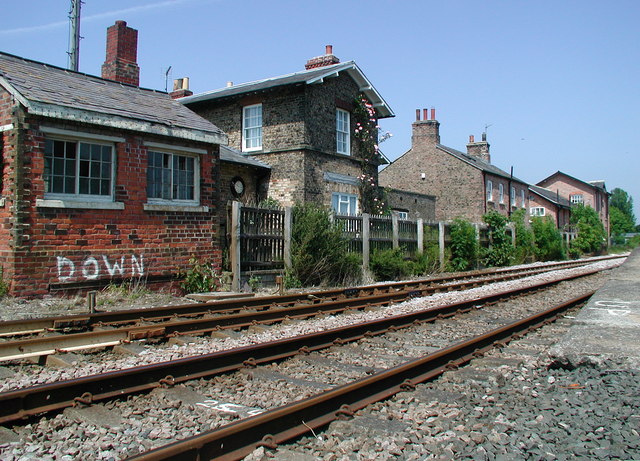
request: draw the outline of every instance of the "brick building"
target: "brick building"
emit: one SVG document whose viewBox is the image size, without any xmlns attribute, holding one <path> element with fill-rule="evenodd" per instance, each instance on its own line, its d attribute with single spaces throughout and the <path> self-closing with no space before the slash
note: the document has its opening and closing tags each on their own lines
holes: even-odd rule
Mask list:
<svg viewBox="0 0 640 461">
<path fill-rule="evenodd" d="M 582 204 L 592 207 L 597 213 L 605 229 L 608 238 L 610 236 L 609 213 L 609 199 L 610 193 L 607 192 L 604 181 L 596 181 L 586 182 L 562 172 L 558 171 L 540 181 L 537 185 L 556 192 L 560 196 L 566 199 L 572 204 Z"/>
<path fill-rule="evenodd" d="M 118 21 L 108 32 L 108 57 L 103 68 L 106 78 L 100 78 L 0 53 L 0 146 L 3 161 L 2 194 L 0 209 L 0 258 L 4 279 L 11 282 L 11 293 L 24 296 L 41 296 L 51 291 L 99 286 L 113 281 L 142 278 L 148 282 L 168 282 L 188 267 L 191 256 L 220 267 L 221 258 L 216 221 L 219 203 L 219 145 L 228 141 L 222 131 L 164 93 L 137 87 L 138 79 L 134 35 L 123 21 Z"/>
<path fill-rule="evenodd" d="M 374 106 L 377 118 L 392 117 L 393 112 L 353 60 L 341 64 L 328 45 L 325 55 L 308 60 L 305 71 L 248 83 L 235 85 L 191 96 L 186 85 L 177 83 L 173 95 L 184 105 L 214 123 L 229 135 L 229 146 L 271 167 L 265 190 L 267 196 L 276 200 L 283 206 L 309 202 L 330 206 L 342 213 L 355 214 L 360 211 L 360 176 L 363 172 L 361 161 L 354 153 L 354 127 L 352 114 L 356 97 L 362 93 Z M 367 172 L 377 179 L 377 164 L 371 164 Z M 261 181 L 238 172 L 238 176 L 249 182 Z M 242 202 L 244 197 L 236 195 Z"/>
<path fill-rule="evenodd" d="M 529 212 L 530 216 L 547 217 L 552 219 L 558 229 L 563 229 L 569 224 L 570 220 L 571 202 L 561 196 L 558 191 L 553 191 L 539 186 L 529 185 Z"/>
<path fill-rule="evenodd" d="M 490 164 L 490 147 L 483 133 L 482 141 L 476 142 L 471 135 L 466 153 L 440 144 L 439 123 L 432 108 L 430 119 L 428 110 L 424 108 L 422 121 L 420 111 L 416 110 L 416 120 L 412 125 L 412 144 L 409 150 L 382 170 L 379 175 L 380 186 L 435 196 L 435 218 L 441 222 L 461 218 L 474 222 L 480 222 L 483 215 L 492 209 L 506 215 L 517 209 L 528 209 L 528 186 L 525 182 Z"/>
</svg>

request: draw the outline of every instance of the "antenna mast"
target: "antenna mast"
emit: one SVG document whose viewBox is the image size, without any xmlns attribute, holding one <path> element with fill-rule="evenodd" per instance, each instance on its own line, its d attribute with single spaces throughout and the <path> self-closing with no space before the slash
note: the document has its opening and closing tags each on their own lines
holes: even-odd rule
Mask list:
<svg viewBox="0 0 640 461">
<path fill-rule="evenodd" d="M 71 0 L 71 9 L 69 13 L 70 24 L 69 47 L 68 55 L 69 59 L 68 68 L 74 71 L 78 71 L 79 65 L 79 56 L 80 32 L 80 15 L 82 0 Z"/>
</svg>

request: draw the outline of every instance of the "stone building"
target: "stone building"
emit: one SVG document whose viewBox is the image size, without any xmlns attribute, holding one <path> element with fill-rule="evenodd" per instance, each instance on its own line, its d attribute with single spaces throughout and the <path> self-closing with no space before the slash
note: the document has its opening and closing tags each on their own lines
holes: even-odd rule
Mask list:
<svg viewBox="0 0 640 461">
<path fill-rule="evenodd" d="M 435 218 L 440 221 L 448 221 L 457 218 L 463 218 L 472 222 L 481 222 L 482 216 L 492 209 L 509 216 L 515 210 L 528 207 L 528 184 L 491 164 L 489 145 L 484 134 L 481 141 L 477 143 L 471 135 L 466 154 L 440 143 L 439 124 L 435 116 L 435 109 L 431 109 L 431 118 L 427 109 L 423 109 L 424 116 L 421 120 L 421 110 L 416 110 L 416 120 L 412 125 L 412 140 L 411 149 L 384 168 L 379 174 L 380 186 L 400 189 L 418 194 L 435 196 Z"/>
<path fill-rule="evenodd" d="M 360 180 L 363 170 L 361 159 L 356 155 L 353 114 L 357 98 L 361 93 L 374 106 L 376 119 L 394 116 L 391 109 L 353 60 L 341 64 L 328 45 L 325 55 L 308 60 L 305 70 L 290 74 L 237 85 L 229 83 L 227 87 L 191 96 L 184 79 L 176 85 L 173 95 L 184 105 L 220 127 L 229 137 L 229 147 L 250 156 L 271 168 L 268 180 L 251 177 L 247 171 L 238 171 L 235 177 L 247 182 L 264 181 L 264 195 L 277 201 L 284 206 L 308 202 L 331 206 L 342 214 L 356 214 L 361 211 Z M 366 167 L 366 171 L 377 183 L 377 166 L 384 161 L 381 157 Z M 247 202 L 247 197 L 237 193 L 235 199 Z M 232 185 L 222 184 L 223 191 Z"/>
<path fill-rule="evenodd" d="M 529 185 L 529 215 L 532 217 L 536 216 L 541 217 L 548 217 L 556 224 L 557 229 L 563 229 L 569 225 L 570 220 L 571 202 L 561 196 L 558 191 L 553 191 L 539 186 Z"/>
<path fill-rule="evenodd" d="M 0 53 L 0 145 L 3 163 L 0 208 L 0 261 L 5 281 L 11 281 L 10 293 L 23 296 L 40 296 L 52 291 L 94 287 L 121 280 L 142 278 L 148 283 L 168 283 L 189 267 L 192 256 L 220 268 L 221 256 L 216 221 L 219 207 L 220 145 L 227 142 L 226 136 L 219 128 L 163 93 L 138 87 L 135 35 L 123 20 L 109 28 L 104 79 L 5 54 Z"/>
<path fill-rule="evenodd" d="M 540 181 L 537 185 L 556 192 L 560 196 L 566 199 L 572 204 L 582 204 L 592 207 L 597 213 L 604 227 L 608 238 L 610 235 L 609 212 L 609 199 L 610 193 L 607 192 L 604 181 L 594 181 L 586 182 L 569 175 L 560 171 L 558 171 Z"/>
</svg>

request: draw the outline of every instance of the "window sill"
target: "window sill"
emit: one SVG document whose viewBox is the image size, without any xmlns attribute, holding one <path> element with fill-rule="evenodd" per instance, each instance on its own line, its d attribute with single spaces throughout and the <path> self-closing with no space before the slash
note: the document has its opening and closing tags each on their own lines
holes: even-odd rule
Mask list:
<svg viewBox="0 0 640 461">
<path fill-rule="evenodd" d="M 36 207 L 41 208 L 60 208 L 83 209 L 94 209 L 117 210 L 123 210 L 125 207 L 123 202 L 82 201 L 54 199 L 36 199 Z"/>
<path fill-rule="evenodd" d="M 161 204 L 153 204 L 147 203 L 142 206 L 145 211 L 177 212 L 196 212 L 205 213 L 209 212 L 209 206 L 187 205 Z"/>
</svg>

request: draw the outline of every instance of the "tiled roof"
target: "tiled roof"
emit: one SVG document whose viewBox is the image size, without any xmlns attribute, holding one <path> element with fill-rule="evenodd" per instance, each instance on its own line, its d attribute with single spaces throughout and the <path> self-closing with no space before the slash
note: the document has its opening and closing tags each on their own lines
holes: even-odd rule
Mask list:
<svg viewBox="0 0 640 461">
<path fill-rule="evenodd" d="M 529 189 L 534 193 L 561 207 L 567 208 L 571 208 L 571 202 L 565 198 L 561 197 L 558 193 L 542 187 L 534 185 L 529 185 Z"/>
<path fill-rule="evenodd" d="M 436 147 L 441 150 L 485 172 L 509 179 L 511 179 L 527 185 L 527 182 L 519 179 L 516 177 L 511 177 L 510 173 L 508 173 L 498 168 L 491 164 L 486 162 L 479 158 L 446 146 L 437 143 Z"/>
<path fill-rule="evenodd" d="M 360 87 L 361 91 L 365 94 L 376 109 L 380 118 L 393 117 L 394 113 L 353 60 L 347 62 L 321 67 L 289 74 L 231 86 L 185 97 L 178 100 L 185 105 L 227 97 L 251 93 L 286 85 L 305 84 L 309 85 L 323 82 L 325 78 L 336 76 L 342 72 L 349 74 Z"/>
<path fill-rule="evenodd" d="M 0 52 L 0 85 L 4 87 L 33 114 L 106 126 L 212 143 L 227 143 L 226 135 L 215 125 L 191 111 L 165 93 L 124 84 L 77 72 L 64 69 Z"/>
<path fill-rule="evenodd" d="M 227 162 L 240 164 L 253 167 L 265 169 L 272 169 L 269 165 L 255 158 L 227 146 L 220 146 L 220 159 Z"/>
</svg>

